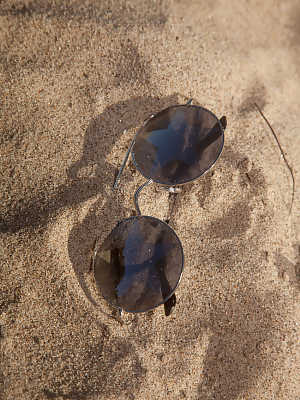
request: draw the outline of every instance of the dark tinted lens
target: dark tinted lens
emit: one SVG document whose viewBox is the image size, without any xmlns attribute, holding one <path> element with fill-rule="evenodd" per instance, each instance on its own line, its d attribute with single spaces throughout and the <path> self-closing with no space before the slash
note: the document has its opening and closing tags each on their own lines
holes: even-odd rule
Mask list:
<svg viewBox="0 0 300 400">
<path fill-rule="evenodd" d="M 131 218 L 123 221 L 112 231 L 97 252 L 94 263 L 95 280 L 104 298 L 112 304 L 130 312 L 138 312 L 147 311 L 165 302 L 173 293 L 180 279 L 183 267 L 183 253 L 181 244 L 176 234 L 168 225 L 153 217 L 140 216 Z"/>
<path fill-rule="evenodd" d="M 162 184 L 173 185 L 185 183 L 199 177 L 214 164 L 221 152 L 223 147 L 224 137 L 222 128 L 218 119 L 209 111 L 200 107 L 198 106 L 174 106 L 162 111 L 152 118 L 147 123 L 138 134 L 133 149 L 133 157 L 137 167 L 144 176 Z"/>
</svg>

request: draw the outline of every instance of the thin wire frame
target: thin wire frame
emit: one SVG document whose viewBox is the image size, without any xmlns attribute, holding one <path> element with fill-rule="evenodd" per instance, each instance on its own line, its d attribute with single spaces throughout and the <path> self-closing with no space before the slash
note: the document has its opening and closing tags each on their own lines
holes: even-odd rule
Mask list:
<svg viewBox="0 0 300 400">
<path fill-rule="evenodd" d="M 122 220 L 112 231 L 111 234 L 117 229 L 119 225 L 127 221 L 139 218 L 148 218 L 158 222 L 168 227 L 168 230 L 177 238 L 177 242 L 181 253 L 182 264 L 179 272 L 177 281 L 172 290 L 163 300 L 152 306 L 147 308 L 134 311 L 119 306 L 111 301 L 108 297 L 104 295 L 103 291 L 99 288 L 104 299 L 113 307 L 117 309 L 121 312 L 124 311 L 134 313 L 147 312 L 163 304 L 167 304 L 175 294 L 175 292 L 181 280 L 184 267 L 184 255 L 182 245 L 175 231 L 171 228 L 169 224 L 152 216 L 145 216 L 141 214 L 138 204 L 138 196 L 141 190 L 150 183 L 157 183 L 166 187 L 173 187 L 182 185 L 195 180 L 199 178 L 214 166 L 221 154 L 224 146 L 224 133 L 227 124 L 225 116 L 219 119 L 209 110 L 200 106 L 191 105 L 192 99 L 184 105 L 175 105 L 161 111 L 154 115 L 152 115 L 145 121 L 137 132 L 130 145 L 114 183 L 113 188 L 116 189 L 119 183 L 123 171 L 129 156 L 131 153 L 133 162 L 136 168 L 148 181 L 138 188 L 135 194 L 135 203 L 137 211 L 139 215 Z M 192 107 L 203 111 L 211 116 L 218 126 L 221 133 L 221 142 L 213 160 L 207 168 L 201 170 L 201 173 L 191 179 L 188 179 L 180 182 L 168 183 L 163 182 L 145 174 L 140 167 L 135 156 L 134 148 L 136 140 L 141 133 L 153 119 L 161 113 L 166 112 L 164 111 L 177 107 Z M 96 281 L 95 272 L 95 262 L 98 250 L 100 250 L 101 246 L 95 250 L 93 261 L 94 277 Z M 211 129 L 216 126 L 214 124 Z"/>
<path fill-rule="evenodd" d="M 221 144 L 218 152 L 213 162 L 204 170 L 200 174 L 196 176 L 191 179 L 187 179 L 179 183 L 175 183 L 171 184 L 169 183 L 165 183 L 161 181 L 156 179 L 150 175 L 145 174 L 136 159 L 135 148 L 136 140 L 143 130 L 145 130 L 150 121 L 152 121 L 161 113 L 167 110 L 172 109 L 180 106 L 178 105 L 171 106 L 166 109 L 162 110 L 155 114 L 150 117 L 142 126 L 137 132 L 130 146 L 130 151 L 132 159 L 134 165 L 141 175 L 147 179 L 151 179 L 153 183 L 157 183 L 160 185 L 170 187 L 175 186 L 179 186 L 193 181 L 199 178 L 212 168 L 218 160 L 222 152 L 224 145 L 224 128 L 222 124 L 215 114 L 209 110 L 203 107 L 189 104 L 184 104 L 179 107 L 195 108 L 203 111 L 207 113 L 214 118 L 220 130 L 221 134 Z"/>
</svg>

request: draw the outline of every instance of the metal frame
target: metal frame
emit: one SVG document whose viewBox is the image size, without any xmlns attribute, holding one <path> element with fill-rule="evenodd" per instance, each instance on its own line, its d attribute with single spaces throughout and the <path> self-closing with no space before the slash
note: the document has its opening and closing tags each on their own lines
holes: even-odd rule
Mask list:
<svg viewBox="0 0 300 400">
<path fill-rule="evenodd" d="M 117 176 L 114 182 L 113 187 L 114 191 L 118 187 L 123 171 L 127 163 L 130 153 L 131 153 L 133 163 L 142 176 L 148 180 L 151 179 L 153 183 L 157 183 L 168 188 L 174 187 L 174 185 L 169 185 L 155 180 L 149 176 L 144 175 L 141 170 L 135 158 L 135 154 L 133 150 L 135 142 L 137 137 L 141 131 L 146 125 L 150 119 L 154 118 L 158 113 L 152 115 L 147 119 L 146 119 L 141 127 L 137 132 L 132 140 L 124 158 Z M 195 178 L 185 181 L 175 185 L 176 186 L 180 186 L 193 181 L 199 178 L 203 175 L 215 165 L 221 154 L 224 146 L 224 134 L 226 126 L 226 119 L 227 118 L 223 117 L 219 120 L 214 113 L 207 109 L 201 106 L 191 105 L 193 99 L 190 99 L 184 106 L 189 106 L 201 109 L 211 114 L 216 120 L 219 124 L 220 128 L 222 131 L 222 142 L 221 147 L 219 153 L 214 161 L 208 168 Z M 177 105 L 169 107 L 170 108 L 177 107 Z"/>
<path fill-rule="evenodd" d="M 155 220 L 162 224 L 167 226 L 169 230 L 173 233 L 178 241 L 179 248 L 182 256 L 182 263 L 180 273 L 180 275 L 176 284 L 174 288 L 171 293 L 167 296 L 165 300 L 161 302 L 154 307 L 147 309 L 139 311 L 129 311 L 120 307 L 117 306 L 117 305 L 110 302 L 109 299 L 102 295 L 105 300 L 115 309 L 117 309 L 119 312 L 120 317 L 123 311 L 135 314 L 146 312 L 147 312 L 158 307 L 163 304 L 167 303 L 174 295 L 177 288 L 181 281 L 183 273 L 184 267 L 184 253 L 181 241 L 175 231 L 170 225 L 163 221 L 155 217 L 151 216 L 137 215 L 139 216 L 135 216 L 124 219 L 113 229 L 111 233 L 116 229 L 118 228 L 119 224 L 130 220 L 142 218 Z M 95 268 L 95 258 L 98 248 L 95 252 L 95 255 L 93 259 L 93 271 L 95 277 L 94 266 Z"/>
<path fill-rule="evenodd" d="M 141 127 L 137 132 L 132 140 L 124 158 L 113 185 L 113 190 L 117 189 L 123 172 L 127 163 L 130 153 L 132 156 L 133 162 L 137 170 L 147 179 L 136 191 L 134 195 L 134 202 L 137 213 L 137 216 L 131 217 L 123 220 L 119 223 L 137 218 L 147 218 L 154 219 L 168 226 L 168 228 L 172 230 L 179 242 L 182 254 L 182 267 L 179 279 L 174 289 L 167 299 L 163 302 L 154 307 L 155 308 L 162 304 L 165 306 L 165 315 L 168 316 L 172 312 L 174 307 L 175 307 L 176 301 L 175 291 L 180 283 L 184 267 L 184 255 L 182 245 L 175 231 L 170 227 L 168 223 L 151 216 L 142 216 L 138 202 L 139 196 L 142 190 L 153 182 L 159 184 L 169 192 L 174 194 L 181 191 L 178 187 L 199 178 L 214 166 L 221 154 L 224 146 L 224 133 L 227 124 L 226 117 L 217 118 L 216 115 L 206 108 L 199 106 L 191 105 L 193 99 L 190 99 L 185 105 L 202 109 L 211 114 L 219 124 L 222 131 L 222 144 L 218 155 L 213 163 L 203 172 L 199 176 L 181 183 L 174 186 L 165 184 L 154 180 L 150 177 L 144 176 L 135 160 L 133 149 L 136 138 L 141 131 L 146 125 L 151 118 L 155 117 L 159 113 L 151 115 L 148 119 L 146 119 Z M 118 309 L 120 317 L 122 313 L 122 309 L 111 303 L 106 299 L 113 307 Z M 150 311 L 148 310 L 142 310 L 134 313 Z M 93 265 L 94 266 L 95 255 L 97 251 L 96 249 L 94 256 Z M 175 105 L 168 108 L 176 107 Z"/>
</svg>

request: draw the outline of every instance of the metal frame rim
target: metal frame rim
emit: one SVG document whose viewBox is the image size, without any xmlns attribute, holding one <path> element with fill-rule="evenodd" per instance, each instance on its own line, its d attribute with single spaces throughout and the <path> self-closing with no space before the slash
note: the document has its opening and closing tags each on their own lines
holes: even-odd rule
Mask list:
<svg viewBox="0 0 300 400">
<path fill-rule="evenodd" d="M 176 232 L 170 225 L 163 221 L 157 218 L 152 216 L 142 215 L 137 215 L 139 216 L 134 216 L 126 218 L 120 221 L 112 230 L 110 233 L 111 235 L 114 230 L 116 230 L 121 223 L 131 220 L 145 218 L 155 220 L 167 226 L 175 236 L 178 242 L 181 253 L 182 259 L 180 274 L 177 282 L 174 288 L 168 297 L 164 301 L 159 303 L 153 307 L 144 310 L 134 311 L 130 311 L 116 305 L 110 302 L 102 293 L 100 289 L 98 289 L 105 300 L 113 307 L 120 310 L 130 313 L 134 313 L 134 314 L 146 312 L 150 311 L 158 307 L 166 302 L 175 292 L 179 285 L 181 281 L 184 269 L 184 253 L 182 244 Z M 93 260 L 93 274 L 96 282 L 95 275 L 95 271 L 94 267 L 96 255 L 101 246 L 96 250 L 95 256 Z"/>
<path fill-rule="evenodd" d="M 149 119 L 143 124 L 141 128 L 139 128 L 133 140 L 134 141 L 131 153 L 133 163 L 140 174 L 146 179 L 151 179 L 155 183 L 165 186 L 177 186 L 186 184 L 198 179 L 213 167 L 218 160 L 223 150 L 224 146 L 224 130 L 219 119 L 213 112 L 209 110 L 204 107 L 195 105 L 175 105 L 166 108 L 153 115 L 153 117 Z M 210 114 L 215 118 L 219 125 L 221 129 L 222 133 L 222 142 L 220 150 L 215 160 L 209 168 L 208 168 L 195 178 L 184 181 L 185 182 L 170 184 L 161 182 L 157 180 L 153 179 L 153 177 L 144 175 L 141 170 L 136 161 L 135 156 L 134 150 L 135 142 L 137 137 L 141 131 L 148 123 L 150 121 L 154 118 L 160 113 L 171 108 L 175 108 L 178 107 L 190 107 L 202 109 Z"/>
</svg>

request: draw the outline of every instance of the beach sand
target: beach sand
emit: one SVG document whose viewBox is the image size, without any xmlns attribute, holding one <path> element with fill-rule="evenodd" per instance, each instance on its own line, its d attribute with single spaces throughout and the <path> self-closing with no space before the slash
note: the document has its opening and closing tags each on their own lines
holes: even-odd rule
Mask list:
<svg viewBox="0 0 300 400">
<path fill-rule="evenodd" d="M 0 398 L 5 400 L 62 399 L 135 399 L 296 400 L 300 398 L 300 227 L 300 6 L 298 0 L 202 1 L 110 0 L 96 1 L 0 0 L 0 102 L 1 180 L 0 383 Z M 183 192 L 178 195 L 170 223 L 182 242 L 185 254 L 185 270 L 177 294 L 177 307 L 167 319 L 162 306 L 148 313 L 123 315 L 123 326 L 111 317 L 113 311 L 96 291 L 89 271 L 94 239 L 103 240 L 118 221 L 133 214 L 133 193 L 144 180 L 129 162 L 117 191 L 113 193 L 111 188 L 116 171 L 136 130 L 149 115 L 171 105 L 185 103 L 189 98 L 228 120 L 223 153 L 213 168 L 198 180 L 183 187 Z M 153 184 L 141 193 L 140 204 L 142 213 L 164 219 L 168 212 L 168 195 Z M 292 180 L 272 133 L 253 105 L 257 102 L 276 132 L 296 179 L 295 198 L 291 214 Z"/>
</svg>

